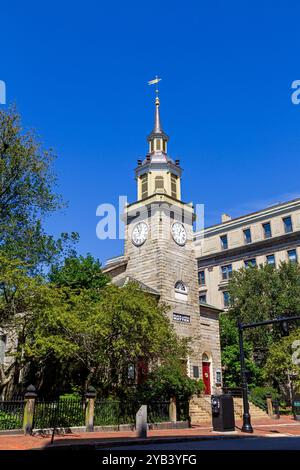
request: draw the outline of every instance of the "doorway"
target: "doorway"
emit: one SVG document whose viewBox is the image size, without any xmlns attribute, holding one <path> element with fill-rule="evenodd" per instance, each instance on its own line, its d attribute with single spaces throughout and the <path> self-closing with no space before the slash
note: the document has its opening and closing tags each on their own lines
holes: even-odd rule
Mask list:
<svg viewBox="0 0 300 470">
<path fill-rule="evenodd" d="M 205 354 L 203 354 L 202 361 L 202 376 L 205 388 L 205 395 L 211 395 L 211 382 L 210 377 L 211 373 L 210 368 L 211 364 L 207 355 Z"/>
</svg>

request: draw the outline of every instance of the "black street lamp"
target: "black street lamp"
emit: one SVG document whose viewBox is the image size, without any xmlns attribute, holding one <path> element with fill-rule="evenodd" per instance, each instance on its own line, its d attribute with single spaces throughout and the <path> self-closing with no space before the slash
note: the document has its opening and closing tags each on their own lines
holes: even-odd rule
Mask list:
<svg viewBox="0 0 300 470">
<path fill-rule="evenodd" d="M 243 421 L 242 432 L 253 433 L 253 429 L 251 423 L 251 418 L 249 410 L 248 389 L 247 378 L 245 364 L 245 359 L 243 339 L 243 325 L 240 323 L 238 323 L 239 339 L 240 356 L 241 372 L 242 393 L 243 401 Z"/>
<path fill-rule="evenodd" d="M 243 419 L 242 432 L 253 433 L 253 429 L 251 423 L 251 418 L 249 410 L 248 388 L 247 379 L 247 373 L 245 365 L 244 343 L 243 340 L 243 330 L 260 326 L 278 323 L 280 324 L 281 332 L 282 336 L 288 336 L 289 334 L 288 322 L 298 320 L 300 319 L 300 316 L 296 316 L 294 317 L 289 317 L 279 318 L 274 320 L 270 320 L 248 324 L 243 324 L 238 321 L 239 341 L 241 373 L 242 394 L 243 398 Z"/>
</svg>

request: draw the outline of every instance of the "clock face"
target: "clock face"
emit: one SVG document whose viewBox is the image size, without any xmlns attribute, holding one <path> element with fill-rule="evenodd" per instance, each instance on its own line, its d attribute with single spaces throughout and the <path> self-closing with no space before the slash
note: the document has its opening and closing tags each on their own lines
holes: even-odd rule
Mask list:
<svg viewBox="0 0 300 470">
<path fill-rule="evenodd" d="M 140 246 L 146 241 L 148 233 L 148 227 L 146 223 L 144 222 L 139 222 L 134 228 L 132 232 L 132 241 L 136 246 Z"/>
<path fill-rule="evenodd" d="M 174 241 L 178 244 L 182 246 L 186 243 L 187 238 L 186 231 L 183 225 L 184 224 L 178 223 L 180 222 L 175 222 L 172 226 L 172 234 Z"/>
</svg>

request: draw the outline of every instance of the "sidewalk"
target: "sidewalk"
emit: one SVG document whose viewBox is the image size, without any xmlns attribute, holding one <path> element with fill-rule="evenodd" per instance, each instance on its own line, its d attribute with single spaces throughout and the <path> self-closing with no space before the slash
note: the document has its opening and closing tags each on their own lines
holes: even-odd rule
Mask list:
<svg viewBox="0 0 300 470">
<path fill-rule="evenodd" d="M 51 446 L 51 436 L 44 437 L 39 435 L 34 436 L 14 435 L 0 435 L 0 450 L 23 450 L 38 449 L 63 448 L 68 449 L 72 448 L 93 449 L 96 447 L 111 447 L 124 443 L 128 444 L 145 443 L 145 440 L 136 438 L 135 432 L 129 431 L 123 432 L 118 432 L 77 433 L 55 436 L 54 444 Z M 209 423 L 207 425 L 199 426 L 187 429 L 177 429 L 149 431 L 148 436 L 147 443 L 156 442 L 172 442 L 180 440 L 232 439 L 255 437 L 265 437 L 300 436 L 300 422 L 295 421 L 290 417 L 283 417 L 278 420 L 266 419 L 253 421 L 254 433 L 249 435 L 240 431 L 242 422 L 236 422 L 236 433 L 214 433 Z"/>
</svg>

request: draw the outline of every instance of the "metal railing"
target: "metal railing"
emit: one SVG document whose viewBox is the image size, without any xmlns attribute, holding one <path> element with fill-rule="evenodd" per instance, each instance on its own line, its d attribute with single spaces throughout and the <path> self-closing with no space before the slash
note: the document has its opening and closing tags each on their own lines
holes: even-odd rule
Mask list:
<svg viewBox="0 0 300 470">
<path fill-rule="evenodd" d="M 166 401 L 162 402 L 151 402 L 147 404 L 147 417 L 148 423 L 154 423 L 165 422 L 170 421 L 169 412 L 169 410 L 170 402 Z"/>
<path fill-rule="evenodd" d="M 177 402 L 176 405 L 177 421 L 188 421 L 190 420 L 189 411 L 189 402 L 187 401 L 185 402 Z"/>
<path fill-rule="evenodd" d="M 24 400 L 16 400 L 12 401 L 0 401 L 0 430 L 21 430 L 23 425 L 24 405 L 25 405 Z"/>
<path fill-rule="evenodd" d="M 96 400 L 94 410 L 94 426 L 110 426 L 126 424 L 135 424 L 136 414 L 141 404 L 137 402 L 130 402 L 115 400 Z"/>
<path fill-rule="evenodd" d="M 87 401 L 80 398 L 77 399 L 63 397 L 53 400 L 46 400 L 36 399 L 33 408 L 33 420 L 31 425 L 31 429 L 52 429 L 61 428 L 82 427 L 86 426 L 86 419 L 88 415 Z M 135 425 L 136 414 L 142 404 L 146 404 L 135 401 L 129 401 L 111 400 L 108 399 L 104 400 L 95 400 L 93 409 L 94 411 L 94 426 L 106 426 Z M 23 427 L 24 412 L 26 400 L 5 401 L 0 401 L 0 430 L 21 430 Z M 147 403 L 147 419 L 149 424 L 155 423 L 170 422 L 170 401 L 153 401 Z M 185 421 L 189 420 L 189 402 L 176 402 L 176 409 L 177 421 Z"/>
<path fill-rule="evenodd" d="M 238 398 L 242 397 L 242 388 L 240 387 L 230 388 L 232 387 L 223 387 L 223 393 L 225 394 L 229 394 L 233 396 Z"/>
<path fill-rule="evenodd" d="M 34 429 L 56 428 L 60 427 L 63 428 L 67 428 L 85 425 L 85 402 L 80 399 L 68 399 L 62 398 L 55 401 L 36 401 L 34 412 L 33 425 Z"/>
<path fill-rule="evenodd" d="M 249 401 L 254 405 L 264 411 L 267 412 L 267 401 L 262 398 L 255 397 L 251 395 L 251 392 L 249 395 Z"/>
</svg>

